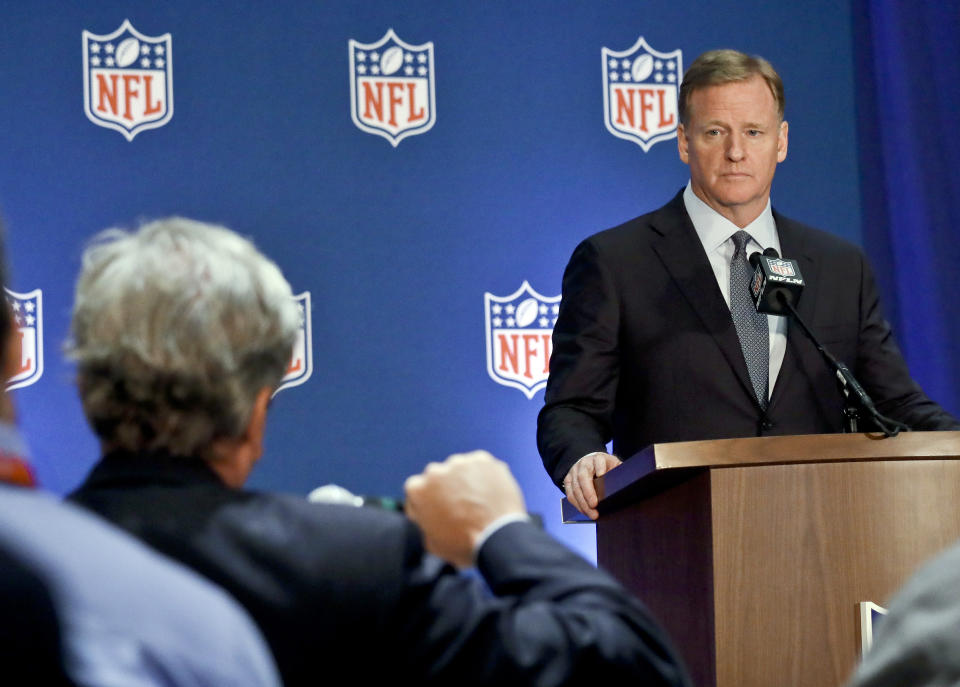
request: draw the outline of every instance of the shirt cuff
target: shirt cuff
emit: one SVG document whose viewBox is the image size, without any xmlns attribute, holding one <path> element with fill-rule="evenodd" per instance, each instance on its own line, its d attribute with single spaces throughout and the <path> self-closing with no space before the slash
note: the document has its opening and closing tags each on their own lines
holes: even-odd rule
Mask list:
<svg viewBox="0 0 960 687">
<path fill-rule="evenodd" d="M 496 519 L 483 529 L 478 538 L 473 553 L 473 563 L 476 564 L 479 553 L 485 543 L 493 534 L 507 525 L 516 522 L 530 522 L 530 518 L 528 514 L 524 513 L 511 513 L 500 517 Z"/>
</svg>

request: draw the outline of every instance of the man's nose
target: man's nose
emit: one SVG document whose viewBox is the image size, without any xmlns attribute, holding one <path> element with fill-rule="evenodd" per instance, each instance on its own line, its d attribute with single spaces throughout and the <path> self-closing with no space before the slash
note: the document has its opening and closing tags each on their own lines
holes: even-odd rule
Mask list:
<svg viewBox="0 0 960 687">
<path fill-rule="evenodd" d="M 734 135 L 729 137 L 726 153 L 728 159 L 735 162 L 740 161 L 745 157 L 745 149 L 739 136 Z"/>
</svg>

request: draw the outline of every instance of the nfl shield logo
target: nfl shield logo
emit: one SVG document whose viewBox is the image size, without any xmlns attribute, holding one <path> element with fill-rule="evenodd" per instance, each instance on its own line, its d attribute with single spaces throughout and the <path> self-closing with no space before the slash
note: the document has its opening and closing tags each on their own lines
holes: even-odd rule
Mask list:
<svg viewBox="0 0 960 687">
<path fill-rule="evenodd" d="M 680 82 L 683 74 L 681 49 L 666 53 L 657 51 L 650 47 L 641 36 L 631 48 L 618 52 L 602 47 L 605 125 L 614 136 L 635 142 L 646 152 L 654 143 L 676 137 L 678 118 L 677 102 Z"/>
<path fill-rule="evenodd" d="M 36 382 L 42 376 L 43 370 L 42 300 L 42 290 L 37 289 L 24 294 L 18 293 L 5 288 L 7 299 L 14 316 L 20 342 L 21 352 L 19 367 L 7 382 L 6 388 L 10 390 L 28 386 Z"/>
<path fill-rule="evenodd" d="M 384 137 L 395 147 L 407 136 L 421 134 L 431 129 L 435 122 L 434 54 L 432 41 L 416 46 L 403 42 L 391 29 L 378 41 L 369 45 L 350 39 L 348 48 L 350 71 L 351 113 L 354 124 L 363 131 Z"/>
<path fill-rule="evenodd" d="M 768 266 L 773 273 L 786 277 L 792 277 L 796 274 L 791 262 L 777 259 L 770 259 L 768 262 Z"/>
<path fill-rule="evenodd" d="M 509 296 L 499 297 L 489 293 L 484 293 L 487 372 L 496 383 L 521 390 L 530 400 L 539 389 L 546 387 L 552 346 L 551 335 L 558 313 L 561 296 L 547 297 L 535 292 L 525 280 L 519 289 Z"/>
<path fill-rule="evenodd" d="M 83 30 L 84 111 L 88 119 L 96 125 L 120 131 L 129 142 L 141 131 L 162 126 L 171 119 L 173 111 L 172 47 L 170 33 L 155 37 L 145 36 L 136 30 L 127 19 L 111 34 L 99 35 Z"/>
<path fill-rule="evenodd" d="M 296 296 L 301 317 L 300 326 L 294 346 L 293 352 L 288 369 L 274 395 L 287 388 L 304 384 L 312 374 L 312 345 L 311 322 L 311 301 L 309 292 L 305 292 Z"/>
</svg>

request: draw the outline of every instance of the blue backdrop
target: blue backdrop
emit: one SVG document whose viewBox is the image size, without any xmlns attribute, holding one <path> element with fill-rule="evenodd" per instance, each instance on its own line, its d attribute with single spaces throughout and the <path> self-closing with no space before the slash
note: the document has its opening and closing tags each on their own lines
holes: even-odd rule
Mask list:
<svg viewBox="0 0 960 687">
<path fill-rule="evenodd" d="M 561 273 L 574 246 L 587 235 L 659 206 L 688 180 L 672 138 L 644 147 L 612 134 L 605 122 L 603 49 L 627 52 L 642 36 L 652 51 L 681 54 L 683 67 L 708 48 L 734 47 L 770 58 L 785 80 L 791 148 L 774 181 L 773 204 L 786 214 L 865 244 L 883 266 L 883 283 L 913 368 L 934 393 L 957 410 L 956 363 L 949 358 L 958 307 L 929 261 L 955 254 L 956 146 L 949 123 L 957 109 L 957 41 L 933 44 L 925 31 L 956 30 L 956 2 L 942 16 L 906 5 L 820 1 L 783 4 L 746 0 L 724 3 L 540 1 L 434 2 L 188 2 L 4 2 L 0 44 L 0 92 L 3 96 L 0 186 L 15 292 L 42 290 L 43 375 L 15 392 L 41 481 L 59 493 L 75 486 L 99 454 L 76 401 L 71 368 L 59 353 L 67 332 L 74 277 L 84 239 L 103 228 L 174 213 L 225 224 L 249 236 L 282 267 L 296 292 L 311 292 L 312 377 L 278 395 L 270 416 L 266 453 L 252 485 L 301 493 L 331 481 L 362 493 L 399 495 L 404 477 L 451 452 L 482 447 L 507 460 L 550 530 L 593 557 L 593 528 L 559 525 L 559 493 L 546 477 L 535 448 L 535 419 L 543 394 L 498 383 L 488 372 L 485 294 L 505 299 L 527 282 L 542 297 L 559 296 Z M 511 327 L 543 327 L 527 316 L 523 297 Z M 370 106 L 379 80 L 397 83 Z M 902 306 L 920 301 L 927 307 L 915 314 Z M 647 78 L 636 63 L 622 73 Z M 350 95 L 367 93 L 368 100 L 355 106 Z M 930 154 L 944 165 L 927 172 Z M 169 51 L 154 50 L 169 33 Z M 380 131 L 369 123 L 382 108 Z M 111 37 L 128 19 L 132 29 Z M 947 107 L 939 120 L 930 106 Z"/>
<path fill-rule="evenodd" d="M 862 175 L 864 243 L 876 266 L 887 309 L 912 370 L 927 392 L 956 414 L 960 409 L 960 358 L 956 349 L 960 336 L 960 319 L 955 286 L 950 277 L 960 262 L 960 168 L 960 137 L 949 134 L 960 107 L 960 1 L 944 0 L 915 3 L 902 0 L 857 1 L 854 17 L 857 41 L 857 106 Z"/>
</svg>

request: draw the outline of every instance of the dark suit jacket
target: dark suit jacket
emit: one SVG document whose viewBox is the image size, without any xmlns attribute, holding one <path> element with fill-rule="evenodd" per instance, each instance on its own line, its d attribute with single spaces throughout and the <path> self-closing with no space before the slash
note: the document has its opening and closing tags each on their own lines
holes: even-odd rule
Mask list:
<svg viewBox="0 0 960 687">
<path fill-rule="evenodd" d="M 766 411 L 759 409 L 729 310 L 683 202 L 682 191 L 665 207 L 584 240 L 576 249 L 564 274 L 560 311 L 553 335 L 553 351 L 544 405 L 538 419 L 538 446 L 547 470 L 558 485 L 576 460 L 591 452 L 602 451 L 611 437 L 615 454 L 625 459 L 651 443 L 778 434 L 830 433 L 843 431 L 842 402 L 836 379 L 798 326 L 788 325 L 787 350 Z M 806 285 L 798 305 L 799 314 L 831 353 L 849 366 L 882 413 L 918 429 L 959 429 L 958 422 L 925 396 L 911 377 L 881 311 L 872 273 L 860 249 L 847 242 L 773 212 L 783 254 L 798 261 Z"/>
<path fill-rule="evenodd" d="M 676 655 L 643 606 L 612 579 L 529 523 L 511 523 L 492 535 L 479 552 L 478 567 L 490 590 L 474 577 L 461 575 L 422 549 L 420 532 L 400 514 L 369 508 L 314 504 L 297 497 L 229 489 L 202 461 L 161 456 L 112 454 L 101 460 L 71 500 L 88 507 L 168 555 L 189 565 L 227 589 L 245 606 L 263 630 L 287 686 L 346 681 L 357 684 L 538 685 L 593 683 L 661 685 L 689 685 Z"/>
</svg>

